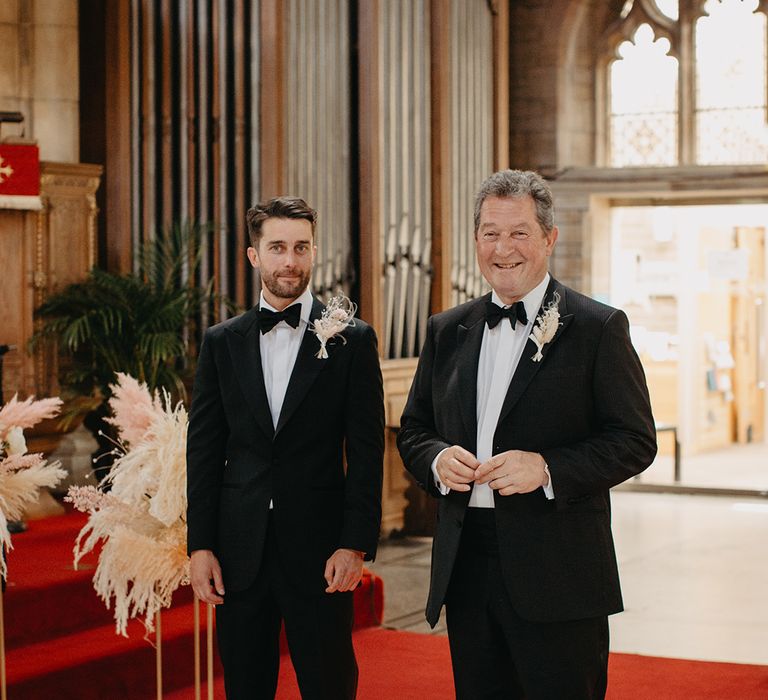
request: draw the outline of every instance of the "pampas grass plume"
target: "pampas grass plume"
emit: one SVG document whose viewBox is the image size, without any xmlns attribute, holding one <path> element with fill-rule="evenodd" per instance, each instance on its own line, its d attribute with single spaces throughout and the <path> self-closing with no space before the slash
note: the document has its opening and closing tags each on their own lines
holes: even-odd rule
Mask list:
<svg viewBox="0 0 768 700">
<path fill-rule="evenodd" d="M 75 565 L 101 542 L 98 566 L 93 578 L 94 588 L 109 610 L 113 609 L 117 633 L 126 636 L 128 619 L 140 616 L 148 635 L 153 631 L 155 614 L 162 608 L 170 606 L 173 592 L 181 585 L 189 583 L 189 562 L 186 552 L 186 438 L 188 418 L 182 403 L 172 406 L 168 393 L 151 395 L 146 385 L 125 374 L 118 374 L 118 384 L 112 387 L 113 397 L 109 402 L 115 416 L 109 421 L 117 427 L 125 451 L 113 464 L 106 479 L 111 488 L 107 494 L 93 487 L 71 488 L 68 499 L 79 509 L 89 513 L 89 520 L 79 534 L 74 549 Z"/>
</svg>

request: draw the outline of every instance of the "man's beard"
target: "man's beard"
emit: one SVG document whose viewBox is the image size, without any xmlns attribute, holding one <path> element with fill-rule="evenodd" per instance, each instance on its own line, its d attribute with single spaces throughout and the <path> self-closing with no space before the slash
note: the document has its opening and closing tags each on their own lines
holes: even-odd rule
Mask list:
<svg viewBox="0 0 768 700">
<path fill-rule="evenodd" d="M 310 278 L 310 272 L 303 273 L 299 271 L 300 278 L 296 281 L 288 281 L 279 278 L 279 274 L 274 272 L 271 276 L 262 275 L 262 281 L 267 290 L 276 297 L 286 299 L 294 299 L 301 295 L 308 286 Z"/>
</svg>

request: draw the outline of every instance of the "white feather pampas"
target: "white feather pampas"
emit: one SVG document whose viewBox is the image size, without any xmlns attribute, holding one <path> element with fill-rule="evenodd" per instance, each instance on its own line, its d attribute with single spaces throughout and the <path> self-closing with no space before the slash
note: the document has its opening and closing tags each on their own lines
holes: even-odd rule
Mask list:
<svg viewBox="0 0 768 700">
<path fill-rule="evenodd" d="M 27 454 L 23 431 L 44 419 L 54 417 L 58 412 L 62 402 L 57 398 L 37 400 L 29 398 L 20 403 L 15 395 L 11 401 L 0 409 L 0 543 L 7 551 L 13 547 L 7 525 L 9 520 L 19 520 L 27 507 L 37 501 L 40 487 L 54 487 L 67 473 L 57 463 L 48 464 L 41 454 Z M 0 556 L 0 574 L 4 579 L 8 573 L 5 558 Z"/>
<path fill-rule="evenodd" d="M 127 623 L 130 618 L 142 616 L 147 633 L 153 632 L 155 615 L 161 608 L 170 606 L 173 592 L 181 585 L 188 583 L 188 558 L 186 552 L 186 451 L 187 414 L 182 405 L 171 407 L 169 397 L 151 396 L 147 388 L 128 375 L 118 374 L 118 384 L 113 387 L 114 397 L 109 401 L 115 417 L 109 421 L 116 426 L 125 451 L 115 462 L 105 480 L 112 486 L 109 494 L 92 487 L 72 487 L 67 498 L 80 510 L 89 513 L 89 519 L 79 535 L 74 550 L 75 564 L 99 542 L 103 543 L 93 581 L 95 590 L 110 609 L 113 597 L 117 633 L 127 637 Z"/>
</svg>

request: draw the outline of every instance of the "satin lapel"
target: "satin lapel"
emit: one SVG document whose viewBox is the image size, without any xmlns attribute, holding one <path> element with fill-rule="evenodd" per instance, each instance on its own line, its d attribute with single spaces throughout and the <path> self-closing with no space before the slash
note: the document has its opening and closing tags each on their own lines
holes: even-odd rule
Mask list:
<svg viewBox="0 0 768 700">
<path fill-rule="evenodd" d="M 484 328 L 484 305 L 491 295 L 486 295 L 477 301 L 476 305 L 472 307 L 464 322 L 459 324 L 457 328 L 457 352 L 456 369 L 460 394 L 458 401 L 468 443 L 475 446 L 477 438 L 477 381 L 479 360 Z"/>
<path fill-rule="evenodd" d="M 532 359 L 537 350 L 535 343 L 529 337 L 527 341 L 512 379 L 499 416 L 499 424 L 505 418 L 518 401 L 531 381 L 546 363 L 547 356 L 551 349 L 561 337 L 573 319 L 573 315 L 568 315 L 564 288 L 556 281 L 552 279 L 543 300 L 542 307 L 546 306 L 553 298 L 555 292 L 559 293 L 560 299 L 558 307 L 560 311 L 559 326 L 554 338 L 542 348 L 542 358 L 539 362 Z"/>
<path fill-rule="evenodd" d="M 303 337 L 287 388 L 276 429 L 275 434 L 279 433 L 291 416 L 299 406 L 317 377 L 326 365 L 329 359 L 318 359 L 316 354 L 320 348 L 320 344 L 312 328 L 312 322 L 320 317 L 324 308 L 323 304 L 314 298 L 309 324 Z M 333 352 L 334 346 L 330 342 L 327 347 L 329 354 Z"/>
<path fill-rule="evenodd" d="M 254 307 L 241 318 L 240 323 L 233 325 L 227 335 L 228 345 L 233 364 L 236 368 L 241 379 L 240 387 L 256 418 L 258 424 L 265 434 L 271 439 L 274 434 L 273 423 L 265 388 L 260 351 L 260 345 L 258 321 L 258 308 Z"/>
</svg>

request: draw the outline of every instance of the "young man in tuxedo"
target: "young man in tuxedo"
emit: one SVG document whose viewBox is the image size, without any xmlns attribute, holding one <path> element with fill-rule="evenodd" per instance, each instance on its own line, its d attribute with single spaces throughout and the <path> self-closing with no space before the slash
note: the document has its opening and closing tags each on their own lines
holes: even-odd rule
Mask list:
<svg viewBox="0 0 768 700">
<path fill-rule="evenodd" d="M 259 270 L 262 286 L 259 305 L 205 331 L 196 373 L 187 444 L 188 538 L 191 583 L 198 598 L 216 606 L 217 636 L 228 700 L 272 699 L 276 691 L 279 661 L 279 636 L 282 621 L 302 697 L 333 700 L 355 698 L 358 672 L 351 640 L 353 592 L 361 579 L 363 562 L 374 558 L 380 529 L 384 423 L 383 390 L 375 332 L 359 319 L 327 342 L 327 357 L 318 357 L 320 342 L 312 327 L 325 308 L 308 289 L 315 255 L 315 212 L 300 198 L 280 197 L 249 209 L 247 221 L 251 245 L 246 252 L 251 265 Z"/>
<path fill-rule="evenodd" d="M 626 314 L 569 289 L 550 276 L 547 265 L 557 239 L 551 191 L 537 173 L 506 170 L 494 174 L 482 184 L 475 203 L 475 247 L 480 269 L 493 292 L 432 317 L 401 423 L 398 445 L 405 464 L 420 485 L 439 500 L 426 619 L 435 626 L 444 603 L 458 700 L 502 698 L 564 700 L 604 698 L 607 680 L 608 616 L 623 609 L 610 524 L 609 489 L 648 467 L 656 453 L 655 431 L 643 369 L 632 346 Z"/>
</svg>

